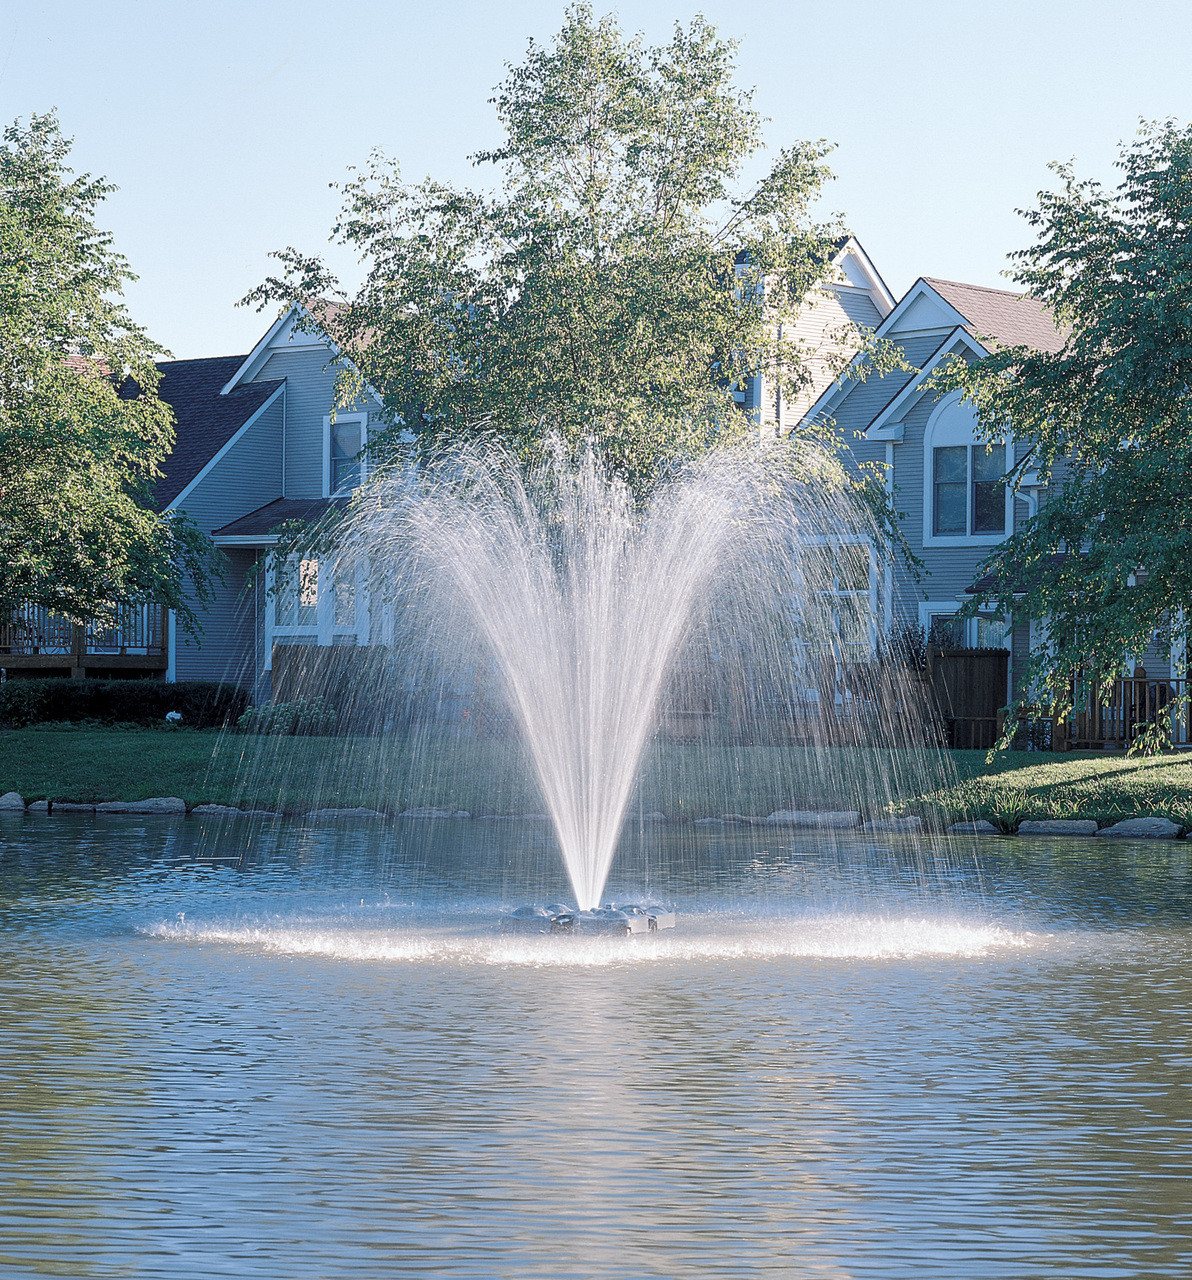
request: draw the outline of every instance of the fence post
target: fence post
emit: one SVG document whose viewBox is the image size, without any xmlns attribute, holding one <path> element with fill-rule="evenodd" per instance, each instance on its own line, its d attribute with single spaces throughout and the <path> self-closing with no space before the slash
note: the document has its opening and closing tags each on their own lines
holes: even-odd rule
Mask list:
<svg viewBox="0 0 1192 1280">
<path fill-rule="evenodd" d="M 86 624 L 74 624 L 73 631 L 71 662 L 71 679 L 81 679 L 85 677 L 86 643 Z"/>
</svg>

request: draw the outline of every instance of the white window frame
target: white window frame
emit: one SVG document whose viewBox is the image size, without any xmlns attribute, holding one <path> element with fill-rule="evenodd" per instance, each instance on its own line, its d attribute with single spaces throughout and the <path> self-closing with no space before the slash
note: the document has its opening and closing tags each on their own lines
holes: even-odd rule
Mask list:
<svg viewBox="0 0 1192 1280">
<path fill-rule="evenodd" d="M 312 639 L 317 646 L 323 647 L 345 642 L 350 636 L 359 647 L 370 644 L 371 622 L 371 604 L 367 566 L 360 562 L 354 567 L 353 618 L 346 622 L 336 622 L 334 584 L 328 589 L 327 559 L 316 560 L 316 583 L 315 622 L 292 625 L 279 624 L 277 620 L 280 599 L 276 591 L 276 566 L 272 552 L 266 565 L 265 623 L 266 671 L 271 669 L 273 644 L 276 638 L 296 642 Z"/>
<path fill-rule="evenodd" d="M 919 601 L 918 608 L 918 616 L 919 624 L 925 635 L 930 631 L 932 617 L 955 615 L 963 606 L 955 600 L 933 601 Z M 978 617 L 971 617 L 964 620 L 962 642 L 965 647 L 976 647 L 978 622 Z M 1013 622 L 1008 625 L 1006 650 L 1012 653 L 1013 635 Z"/>
<path fill-rule="evenodd" d="M 963 404 L 963 392 L 956 392 L 943 398 L 935 407 L 924 429 L 923 543 L 924 547 L 970 546 L 995 545 L 1007 539 L 1014 527 L 1014 495 L 1009 484 L 1005 488 L 1005 517 L 1004 532 L 937 535 L 934 531 L 934 505 L 935 491 L 934 452 L 936 448 L 964 445 L 982 447 L 987 443 L 978 437 L 976 430 L 976 412 L 973 406 Z M 966 469 L 966 528 L 972 528 L 972 453 L 970 447 Z M 1004 442 L 1008 467 L 1014 466 L 1015 442 L 1012 433 L 1007 433 Z"/>
<path fill-rule="evenodd" d="M 333 497 L 331 486 L 331 431 L 333 423 L 355 422 L 360 424 L 361 436 L 360 485 L 366 481 L 368 474 L 368 412 L 343 412 L 325 416 L 323 420 L 323 464 L 322 497 Z M 345 494 L 351 490 L 340 490 Z"/>
</svg>

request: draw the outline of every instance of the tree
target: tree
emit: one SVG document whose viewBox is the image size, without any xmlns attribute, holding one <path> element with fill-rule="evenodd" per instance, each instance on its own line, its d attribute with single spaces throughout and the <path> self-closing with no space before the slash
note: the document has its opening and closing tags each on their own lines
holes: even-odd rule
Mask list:
<svg viewBox="0 0 1192 1280">
<path fill-rule="evenodd" d="M 968 606 L 969 613 L 985 603 L 1047 621 L 1049 641 L 1033 654 L 1024 699 L 1041 699 L 1059 716 L 1070 710 L 1075 672 L 1102 689 L 1121 672 L 1126 655 L 1143 651 L 1158 633 L 1173 645 L 1186 645 L 1192 618 L 1192 159 L 1192 129 L 1169 122 L 1143 126 L 1136 140 L 1120 151 L 1121 184 L 1110 190 L 1076 177 L 1070 165 L 1052 165 L 1061 182 L 1057 191 L 1040 193 L 1038 207 L 1024 214 L 1039 235 L 1035 244 L 1014 254 L 1013 278 L 1047 306 L 1067 332 L 1063 349 L 1053 354 L 1009 346 L 972 365 L 953 364 L 940 386 L 963 388 L 974 403 L 986 438 L 1000 439 L 1009 426 L 1031 445 L 1009 480 L 1034 470 L 1048 493 L 1037 514 L 995 550 L 982 567 L 996 583 Z"/>
<path fill-rule="evenodd" d="M 393 428 L 412 431 L 422 449 L 490 433 L 522 450 L 547 435 L 598 440 L 610 465 L 641 488 L 666 467 L 747 429 L 732 394 L 750 374 L 766 372 L 792 396 L 808 383 L 806 356 L 792 332 L 772 324 L 774 316 L 793 313 L 825 271 L 841 227 L 813 220 L 811 209 L 828 174 L 824 142 L 800 142 L 780 152 L 768 173 L 748 192 L 737 191 L 742 168 L 760 147 L 760 118 L 733 81 L 735 45 L 698 17 L 663 46 L 647 47 L 583 3 L 568 8 L 562 29 L 548 49 L 531 41 L 524 63 L 511 69 L 492 99 L 506 134 L 503 145 L 472 160 L 499 168 L 503 183 L 495 195 L 440 183 L 403 184 L 397 165 L 378 152 L 343 185 L 344 206 L 331 238 L 355 251 L 366 266 L 365 282 L 350 299 L 322 260 L 289 248 L 274 255 L 285 268 L 244 299 L 259 305 L 335 301 L 312 309 L 352 362 L 340 385 L 340 403 L 349 403 L 365 382 L 381 396 Z M 369 438 L 374 456 L 387 441 Z"/>
<path fill-rule="evenodd" d="M 199 629 L 193 602 L 210 598 L 217 552 L 186 518 L 155 512 L 149 498 L 161 464 L 174 444 L 171 408 L 157 397 L 155 357 L 163 353 L 130 318 L 121 299 L 123 284 L 134 279 L 124 258 L 113 249 L 111 235 L 95 227 L 95 214 L 113 186 L 87 174 L 76 176 L 66 166 L 71 145 L 52 112 L 5 128 L 0 149 L 0 619 L 10 619 L 21 604 L 39 605 L 77 620 L 109 621 L 118 602 L 151 599 L 174 609 L 187 632 Z"/>
</svg>

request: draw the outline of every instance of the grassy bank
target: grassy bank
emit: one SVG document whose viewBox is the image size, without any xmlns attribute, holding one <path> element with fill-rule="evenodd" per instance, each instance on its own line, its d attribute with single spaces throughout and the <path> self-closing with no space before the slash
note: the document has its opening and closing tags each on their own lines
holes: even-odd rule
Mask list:
<svg viewBox="0 0 1192 1280">
<path fill-rule="evenodd" d="M 0 790 L 17 790 L 27 799 L 89 802 L 177 794 L 189 804 L 218 803 L 300 812 L 317 806 L 361 806 L 393 812 L 421 806 L 468 810 L 474 814 L 535 812 L 544 807 L 530 765 L 518 747 L 504 742 L 449 741 L 382 743 L 375 739 L 271 738 L 186 730 L 172 732 L 107 728 L 31 728 L 0 733 Z M 1007 753 L 988 767 L 981 752 L 955 752 L 924 758 L 907 752 L 841 749 L 815 752 L 789 747 L 720 746 L 708 749 L 660 744 L 649 750 L 634 809 L 690 819 L 733 813 L 764 815 L 778 808 L 859 808 L 871 815 L 890 810 L 933 816 L 937 821 L 980 815 L 1011 825 L 1022 818 L 1075 817 L 1108 821 L 1137 814 L 1158 814 L 1192 825 L 1192 759 L 1185 756 L 1138 760 L 1114 756 Z"/>
</svg>

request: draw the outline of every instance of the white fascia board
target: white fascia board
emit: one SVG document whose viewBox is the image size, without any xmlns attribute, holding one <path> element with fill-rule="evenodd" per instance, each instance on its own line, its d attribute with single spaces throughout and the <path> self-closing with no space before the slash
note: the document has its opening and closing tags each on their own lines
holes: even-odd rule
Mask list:
<svg viewBox="0 0 1192 1280">
<path fill-rule="evenodd" d="M 890 329 L 895 328 L 900 317 L 921 297 L 928 296 L 939 307 L 946 317 L 945 323 L 937 328 L 941 331 L 948 327 L 951 320 L 951 327 L 963 327 L 971 322 L 942 297 L 933 287 L 920 276 L 874 332 L 880 338 L 888 335 Z"/>
<path fill-rule="evenodd" d="M 226 395 L 248 377 L 249 372 L 253 371 L 270 349 L 281 330 L 288 323 L 292 324 L 295 313 L 298 309 L 296 305 L 281 314 L 257 343 L 230 380 L 221 389 L 219 395 Z"/>
<path fill-rule="evenodd" d="M 834 265 L 841 265 L 846 257 L 852 257 L 866 282 L 863 288 L 872 295 L 875 305 L 885 318 L 894 308 L 896 301 L 871 259 L 854 235 L 850 235 L 846 242 L 833 259 Z"/>
<path fill-rule="evenodd" d="M 175 499 L 168 504 L 166 511 L 172 511 L 178 508 L 192 492 L 210 473 L 269 407 L 285 394 L 286 386 L 284 381 L 217 452 Z M 282 463 L 284 468 L 284 457 Z"/>
<path fill-rule="evenodd" d="M 313 319 L 308 309 L 296 303 L 278 318 L 249 354 L 228 383 L 221 390 L 220 394 L 226 394 L 242 382 L 251 379 L 265 362 L 273 351 L 282 348 L 283 329 L 288 325 L 291 332 L 300 312 Z M 323 345 L 330 349 L 334 359 L 342 361 L 358 372 L 358 368 L 350 358 L 344 355 L 337 343 L 316 323 L 319 336 L 318 341 L 293 344 L 302 346 Z M 363 388 L 379 408 L 383 406 L 383 400 L 366 381 Z"/>
<path fill-rule="evenodd" d="M 968 334 L 964 328 L 958 328 L 946 337 L 932 358 L 890 402 L 872 422 L 865 432 L 866 439 L 889 439 L 882 431 L 909 401 L 922 392 L 922 382 L 946 357 L 953 353 L 958 341 L 965 346 L 978 358 L 983 358 L 989 353 Z"/>
<path fill-rule="evenodd" d="M 276 545 L 278 540 L 277 535 L 267 535 L 255 534 L 253 535 L 233 535 L 215 536 L 211 539 L 215 545 L 222 548 L 268 548 Z"/>
</svg>

